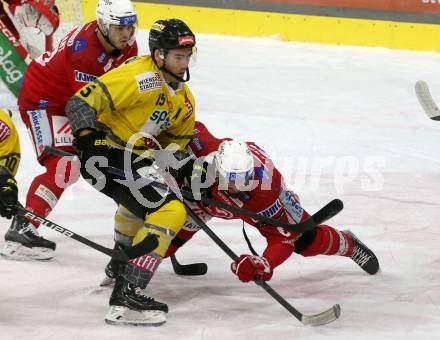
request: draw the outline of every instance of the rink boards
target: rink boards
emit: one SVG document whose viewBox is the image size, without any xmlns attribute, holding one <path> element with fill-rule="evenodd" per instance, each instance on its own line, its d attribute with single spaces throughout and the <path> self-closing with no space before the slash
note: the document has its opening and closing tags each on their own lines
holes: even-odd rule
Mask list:
<svg viewBox="0 0 440 340">
<path fill-rule="evenodd" d="M 137 0 L 135 3 L 139 18 L 139 27 L 148 29 L 156 19 L 176 17 L 183 19 L 196 32 L 226 35 L 253 37 L 275 37 L 283 40 L 342 45 L 378 46 L 402 49 L 440 51 L 440 0 L 396 0 L 392 1 L 366 0 L 253 0 L 222 0 L 206 0 L 202 1 L 192 0 Z M 82 0 L 86 20 L 94 20 L 96 0 Z"/>
</svg>

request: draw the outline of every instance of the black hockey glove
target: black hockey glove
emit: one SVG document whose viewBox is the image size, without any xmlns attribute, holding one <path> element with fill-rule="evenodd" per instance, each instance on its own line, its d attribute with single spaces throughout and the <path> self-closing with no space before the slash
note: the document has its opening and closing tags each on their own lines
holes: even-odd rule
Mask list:
<svg viewBox="0 0 440 340">
<path fill-rule="evenodd" d="M 16 206 L 18 202 L 18 189 L 16 181 L 12 175 L 5 168 L 0 168 L 0 215 L 9 219 L 13 217 L 16 214 L 17 210 Z"/>
<path fill-rule="evenodd" d="M 94 131 L 90 133 L 76 138 L 75 145 L 79 152 L 81 164 L 81 174 L 83 178 L 91 182 L 92 186 L 98 185 L 100 186 L 106 184 L 107 172 L 107 168 L 109 164 L 108 158 L 109 154 L 108 146 L 105 133 L 98 131 Z"/>
<path fill-rule="evenodd" d="M 210 189 L 207 181 L 209 180 L 208 171 L 208 163 L 206 162 L 201 163 L 200 161 L 193 161 L 187 163 L 183 170 L 182 174 L 184 179 L 184 183 L 182 187 L 183 190 L 190 191 L 194 196 L 194 200 L 188 199 L 190 201 L 199 200 L 204 197 L 210 197 Z"/>
<path fill-rule="evenodd" d="M 90 133 L 82 136 L 77 137 L 75 146 L 79 151 L 81 163 L 84 164 L 92 157 L 97 157 L 96 160 L 100 162 L 100 166 L 104 168 L 104 158 L 106 163 L 108 160 L 108 146 L 105 132 L 99 131 L 94 131 Z"/>
</svg>

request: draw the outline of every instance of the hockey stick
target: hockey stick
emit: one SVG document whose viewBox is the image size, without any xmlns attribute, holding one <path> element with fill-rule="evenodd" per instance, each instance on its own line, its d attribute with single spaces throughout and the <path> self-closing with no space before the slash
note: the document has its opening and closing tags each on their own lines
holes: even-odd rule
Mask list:
<svg viewBox="0 0 440 340">
<path fill-rule="evenodd" d="M 305 315 L 295 308 L 265 282 L 259 279 L 254 279 L 254 282 L 261 287 L 304 325 L 317 326 L 323 325 L 335 321 L 340 316 L 341 310 L 339 304 L 336 304 L 329 309 L 320 313 L 312 315 Z M 233 260 L 234 260 L 238 257 L 198 216 L 184 203 L 188 213 L 193 219 L 218 246 Z"/>
<path fill-rule="evenodd" d="M 204 204 L 216 206 L 229 211 L 253 218 L 275 226 L 301 233 L 314 229 L 320 223 L 333 217 L 343 209 L 343 202 L 337 198 L 328 203 L 316 213 L 304 221 L 297 224 L 290 224 L 269 218 L 263 216 L 245 209 L 229 205 L 225 203 L 211 199 L 207 197 L 201 197 L 200 201 Z M 193 276 L 204 275 L 207 271 L 207 267 L 206 263 L 196 263 L 185 265 L 181 265 L 173 254 L 171 259 L 174 272 L 178 275 Z M 169 188 L 166 184 L 152 180 L 147 179 L 136 174 L 132 174 L 133 177 L 137 179 L 144 179 L 147 183 L 165 190 Z M 108 167 L 106 171 L 119 177 L 125 177 L 125 173 L 123 170 L 113 167 Z M 192 193 L 182 189 L 178 189 L 184 198 L 192 200 L 194 197 Z"/>
<path fill-rule="evenodd" d="M 201 196 L 200 200 L 203 204 L 216 206 L 228 211 L 255 219 L 277 227 L 281 227 L 296 232 L 303 233 L 309 230 L 316 228 L 316 225 L 335 216 L 337 214 L 343 209 L 343 202 L 338 199 L 334 199 L 328 203 L 312 216 L 306 220 L 297 224 L 291 224 L 272 219 L 245 209 L 234 206 L 206 197 Z M 135 180 L 145 180 L 146 185 L 151 185 L 166 190 L 168 189 L 180 191 L 183 197 L 189 200 L 194 200 L 194 195 L 189 191 L 175 187 L 171 187 L 165 184 L 139 175 L 135 173 L 131 173 L 126 176 L 125 170 L 110 166 L 106 168 L 109 173 L 121 178 L 132 178 Z M 78 156 L 71 153 L 49 147 L 45 147 L 44 151 L 50 154 L 57 155 L 62 157 L 77 158 Z M 316 222 L 313 218 L 317 218 L 320 222 Z"/>
<path fill-rule="evenodd" d="M 415 92 L 421 106 L 430 119 L 435 120 L 440 120 L 440 111 L 438 107 L 434 101 L 430 93 L 429 88 L 426 82 L 422 80 L 418 80 L 415 85 Z"/>
<path fill-rule="evenodd" d="M 206 197 L 201 196 L 200 200 L 203 204 L 216 206 L 228 211 L 255 219 L 277 227 L 281 227 L 292 231 L 302 233 L 315 228 L 317 224 L 312 216 L 306 220 L 297 224 L 291 224 L 272 219 L 245 209 L 234 206 Z M 189 191 L 175 187 L 171 187 L 166 184 L 139 175 L 131 172 L 128 177 L 134 178 L 134 180 L 145 180 L 145 184 L 154 186 L 163 190 L 171 189 L 172 190 L 179 190 L 183 198 L 190 200 L 195 200 L 194 195 Z M 323 219 L 328 219 L 334 216 L 343 209 L 343 202 L 338 199 L 333 199 L 317 212 L 318 216 Z M 122 178 L 126 178 L 126 173 L 121 169 L 110 166 L 106 168 L 109 173 Z"/>
<path fill-rule="evenodd" d="M 206 274 L 208 268 L 206 263 L 201 263 L 181 264 L 178 262 L 174 254 L 171 256 L 171 260 L 173 267 L 174 271 L 177 275 L 190 276 L 197 276 Z M 333 211 L 328 211 L 321 209 L 319 211 L 312 215 L 312 217 L 316 224 L 321 224 L 323 223 L 332 217 L 338 212 L 337 210 Z"/>
<path fill-rule="evenodd" d="M 194 276 L 205 275 L 207 272 L 208 268 L 206 263 L 198 263 L 184 264 L 180 264 L 174 254 L 170 256 L 170 257 L 173 269 L 175 273 L 175 274 L 183 276 Z"/>
<path fill-rule="evenodd" d="M 125 262 L 126 260 L 137 258 L 145 254 L 150 252 L 156 248 L 158 244 L 157 235 L 152 235 L 148 236 L 140 243 L 126 250 L 116 249 L 112 249 L 105 247 L 90 240 L 54 223 L 47 219 L 29 211 L 20 205 L 17 205 L 17 215 L 21 216 L 27 219 L 27 220 L 37 222 L 43 225 L 64 235 L 82 243 L 111 257 L 117 260 Z"/>
</svg>

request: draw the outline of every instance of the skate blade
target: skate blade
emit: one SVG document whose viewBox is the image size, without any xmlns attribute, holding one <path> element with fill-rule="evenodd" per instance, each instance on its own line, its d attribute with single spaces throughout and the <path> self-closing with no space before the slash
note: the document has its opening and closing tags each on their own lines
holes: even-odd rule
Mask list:
<svg viewBox="0 0 440 340">
<path fill-rule="evenodd" d="M 102 287 L 110 287 L 114 286 L 115 280 L 116 279 L 112 278 L 106 276 L 100 283 L 99 286 Z"/>
<path fill-rule="evenodd" d="M 160 326 L 166 322 L 166 314 L 162 311 L 145 311 L 139 312 L 131 310 L 127 307 L 121 306 L 110 306 L 110 308 L 106 315 L 105 320 L 106 324 L 117 325 L 146 326 Z"/>
<path fill-rule="evenodd" d="M 20 243 L 9 241 L 5 241 L 4 246 L 0 250 L 0 255 L 9 260 L 28 261 L 44 261 L 52 259 L 54 251 L 48 248 L 36 247 L 31 248 L 24 246 Z"/>
</svg>

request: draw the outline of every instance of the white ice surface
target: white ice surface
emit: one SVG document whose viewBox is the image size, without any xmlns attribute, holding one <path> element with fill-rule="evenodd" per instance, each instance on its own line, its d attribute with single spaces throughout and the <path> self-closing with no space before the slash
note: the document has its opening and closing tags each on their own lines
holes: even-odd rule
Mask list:
<svg viewBox="0 0 440 340">
<path fill-rule="evenodd" d="M 336 196 L 344 201 L 345 209 L 328 223 L 340 229 L 349 228 L 376 252 L 383 271 L 375 276 L 366 275 L 349 259 L 337 257 L 304 258 L 295 255 L 277 269 L 270 284 L 295 307 L 304 313 L 316 313 L 338 302 L 342 308 L 341 318 L 330 325 L 314 328 L 303 326 L 258 286 L 239 282 L 229 271 L 229 258 L 202 232 L 178 253 L 181 263 L 206 262 L 210 269 L 204 277 L 176 277 L 168 260 L 164 261 L 149 287 L 151 295 L 169 304 L 168 322 L 159 328 L 111 327 L 103 322 L 111 290 L 98 287 L 108 257 L 71 239 L 42 227 L 41 234 L 57 243 L 56 257 L 51 262 L 29 263 L 0 260 L 0 339 L 308 339 L 391 339 L 432 340 L 440 338 L 440 234 L 438 227 L 440 194 L 440 123 L 429 120 L 421 110 L 414 93 L 414 83 L 421 78 L 427 81 L 434 96 L 440 101 L 440 54 L 371 48 L 343 47 L 290 43 L 267 39 L 245 39 L 200 35 L 197 67 L 192 68 L 190 85 L 197 102 L 197 116 L 219 137 L 227 136 L 257 142 L 270 154 L 285 176 L 288 183 L 301 197 L 303 206 L 312 212 Z M 111 201 L 81 182 L 68 190 L 50 217 L 55 222 L 108 247 L 112 247 L 112 218 L 115 208 Z M 22 163 L 17 177 L 21 188 L 20 197 L 23 202 L 32 177 L 42 171 L 36 160 L 24 126 L 17 114 L 15 118 L 22 138 Z M 248 253 L 238 222 L 216 220 L 210 225 L 236 253 Z M 260 253 L 264 248 L 264 240 L 249 226 L 248 233 Z M 0 97 L 3 106 L 14 107 L 14 100 L 2 89 Z M 10 223 L 2 218 L 0 228 L 3 235 Z M 140 41 L 147 41 L 144 34 L 140 34 Z"/>
</svg>

